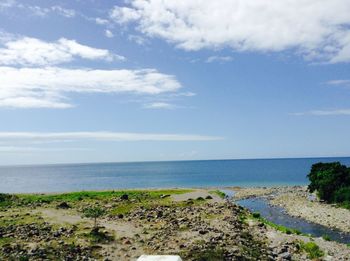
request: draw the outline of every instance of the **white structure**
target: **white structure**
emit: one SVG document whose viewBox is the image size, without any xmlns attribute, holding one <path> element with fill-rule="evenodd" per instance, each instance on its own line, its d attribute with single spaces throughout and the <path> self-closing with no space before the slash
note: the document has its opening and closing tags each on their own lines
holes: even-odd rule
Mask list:
<svg viewBox="0 0 350 261">
<path fill-rule="evenodd" d="M 181 256 L 169 255 L 142 255 L 136 260 L 139 261 L 181 261 L 183 260 L 179 257 Z"/>
</svg>

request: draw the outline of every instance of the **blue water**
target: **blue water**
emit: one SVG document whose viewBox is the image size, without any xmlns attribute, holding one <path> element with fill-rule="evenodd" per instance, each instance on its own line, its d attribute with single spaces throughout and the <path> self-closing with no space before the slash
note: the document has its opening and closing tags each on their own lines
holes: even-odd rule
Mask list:
<svg viewBox="0 0 350 261">
<path fill-rule="evenodd" d="M 312 164 L 320 161 L 325 162 L 338 161 L 350 166 L 350 158 L 309 158 L 307 159 L 271 159 L 249 160 L 219 160 L 197 161 L 155 162 L 131 163 L 76 164 L 4 167 L 0 167 L 0 192 L 15 193 L 40 192 L 57 192 L 87 190 L 123 189 L 128 188 L 156 188 L 185 187 L 260 186 L 295 185 L 303 185 L 307 184 L 306 176 L 309 172 Z"/>
<path fill-rule="evenodd" d="M 309 234 L 315 237 L 321 237 L 325 235 L 329 236 L 333 240 L 343 243 L 350 243 L 350 233 L 344 233 L 338 230 L 329 228 L 321 225 L 304 220 L 304 219 L 291 216 L 286 213 L 283 208 L 275 206 L 269 205 L 267 201 L 261 198 L 250 198 L 248 199 L 244 199 L 237 202 L 240 205 L 248 209 L 253 212 L 260 212 L 261 216 L 272 222 L 276 224 L 282 225 L 286 227 L 296 229 L 300 231 L 305 234 Z"/>
</svg>

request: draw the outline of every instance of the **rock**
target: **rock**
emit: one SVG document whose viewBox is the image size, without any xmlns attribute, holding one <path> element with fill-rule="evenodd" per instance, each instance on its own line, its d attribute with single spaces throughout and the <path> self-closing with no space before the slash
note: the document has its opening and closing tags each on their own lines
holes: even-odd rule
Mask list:
<svg viewBox="0 0 350 261">
<path fill-rule="evenodd" d="M 199 230 L 199 234 L 203 235 L 208 233 L 208 231 L 204 230 Z"/>
<path fill-rule="evenodd" d="M 208 196 L 207 195 L 205 199 L 213 199 L 213 197 L 209 195 Z"/>
<path fill-rule="evenodd" d="M 170 197 L 170 195 L 168 194 L 163 194 L 159 197 L 163 199 L 164 198 Z"/>
<path fill-rule="evenodd" d="M 72 207 L 66 202 L 62 202 L 56 206 L 56 208 L 61 209 L 68 209 Z"/>
<path fill-rule="evenodd" d="M 291 260 L 292 256 L 291 253 L 287 252 L 285 252 L 279 255 L 279 260 Z"/>
<path fill-rule="evenodd" d="M 125 216 L 122 214 L 118 214 L 117 217 L 121 219 Z"/>
</svg>

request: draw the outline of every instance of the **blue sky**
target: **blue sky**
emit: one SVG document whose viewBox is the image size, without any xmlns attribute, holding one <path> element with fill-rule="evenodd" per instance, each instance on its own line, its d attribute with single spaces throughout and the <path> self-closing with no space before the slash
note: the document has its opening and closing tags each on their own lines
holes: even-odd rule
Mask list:
<svg viewBox="0 0 350 261">
<path fill-rule="evenodd" d="M 350 156 L 350 70 L 350 3 L 346 0 L 305 0 L 289 1 L 271 0 L 263 2 L 250 0 L 192 1 L 159 1 L 153 0 L 107 1 L 37 1 L 1 0 L 0 8 L 0 164 L 22 164 L 111 161 L 184 160 L 201 159 L 295 157 Z"/>
</svg>

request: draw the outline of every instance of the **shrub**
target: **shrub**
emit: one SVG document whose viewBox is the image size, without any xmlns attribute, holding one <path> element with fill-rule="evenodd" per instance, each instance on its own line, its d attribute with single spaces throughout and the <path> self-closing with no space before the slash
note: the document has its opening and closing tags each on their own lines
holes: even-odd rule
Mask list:
<svg viewBox="0 0 350 261">
<path fill-rule="evenodd" d="M 98 231 L 98 226 L 97 219 L 103 216 L 106 212 L 103 208 L 97 207 L 90 207 L 85 209 L 84 208 L 83 214 L 84 212 L 84 216 L 90 218 L 94 219 L 94 230 Z"/>
<path fill-rule="evenodd" d="M 251 215 L 255 218 L 260 218 L 261 216 L 259 212 L 255 212 Z"/>
<path fill-rule="evenodd" d="M 308 253 L 308 258 L 313 259 L 315 259 L 320 258 L 324 256 L 324 252 L 321 250 L 317 244 L 313 242 L 309 242 L 307 243 L 301 242 L 301 249 Z"/>
<path fill-rule="evenodd" d="M 334 162 L 332 163 L 319 163 L 312 165 L 311 171 L 308 175 L 310 182 L 308 188 L 310 192 L 316 191 L 321 199 L 331 203 L 335 202 L 340 203 L 350 201 L 350 168 L 348 168 L 344 165 L 341 165 L 340 162 Z"/>
</svg>

